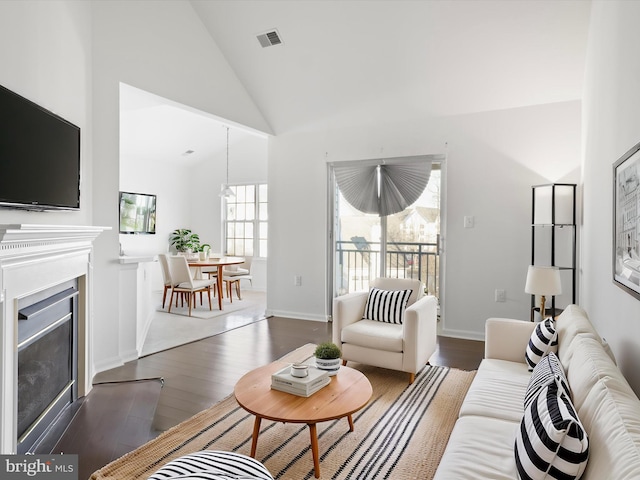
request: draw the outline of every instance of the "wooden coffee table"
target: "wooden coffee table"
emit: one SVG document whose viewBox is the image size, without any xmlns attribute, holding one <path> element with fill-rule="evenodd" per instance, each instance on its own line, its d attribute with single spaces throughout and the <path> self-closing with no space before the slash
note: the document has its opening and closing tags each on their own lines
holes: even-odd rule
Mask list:
<svg viewBox="0 0 640 480">
<path fill-rule="evenodd" d="M 316 423 L 347 417 L 350 431 L 354 430 L 352 414 L 365 406 L 372 396 L 372 388 L 370 382 L 361 372 L 346 366 L 341 367 L 338 374 L 331 378 L 331 383 L 309 397 L 302 397 L 271 389 L 271 374 L 290 364 L 277 361 L 247 373 L 239 380 L 234 389 L 235 397 L 241 407 L 255 416 L 251 450 L 251 457 L 255 457 L 262 418 L 285 423 L 305 423 L 309 426 L 311 447 L 313 457 L 315 478 L 320 478 L 320 471 Z"/>
</svg>

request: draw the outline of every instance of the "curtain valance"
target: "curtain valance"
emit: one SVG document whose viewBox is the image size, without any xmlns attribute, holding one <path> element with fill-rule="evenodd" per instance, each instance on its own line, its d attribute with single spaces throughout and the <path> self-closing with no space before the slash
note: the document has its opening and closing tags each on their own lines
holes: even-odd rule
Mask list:
<svg viewBox="0 0 640 480">
<path fill-rule="evenodd" d="M 417 161 L 396 161 L 388 163 L 381 159 L 378 163 L 365 162 L 361 164 L 353 163 L 346 165 L 334 164 L 334 173 L 337 184 L 346 201 L 361 212 L 386 216 L 400 212 L 415 202 L 423 192 L 428 183 L 431 171 L 431 160 L 424 159 Z"/>
</svg>

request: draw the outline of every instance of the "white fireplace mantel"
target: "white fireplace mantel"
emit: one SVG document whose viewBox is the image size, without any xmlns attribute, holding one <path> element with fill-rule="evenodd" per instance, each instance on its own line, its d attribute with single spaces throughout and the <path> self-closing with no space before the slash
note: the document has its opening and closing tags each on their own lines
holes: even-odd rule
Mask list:
<svg viewBox="0 0 640 480">
<path fill-rule="evenodd" d="M 78 395 L 85 395 L 91 389 L 91 335 L 93 242 L 98 235 L 111 227 L 20 224 L 0 224 L 0 414 L 0 454 L 16 453 L 17 443 L 17 344 L 18 300 L 22 298 L 69 280 L 78 279 L 78 302 Z"/>
</svg>

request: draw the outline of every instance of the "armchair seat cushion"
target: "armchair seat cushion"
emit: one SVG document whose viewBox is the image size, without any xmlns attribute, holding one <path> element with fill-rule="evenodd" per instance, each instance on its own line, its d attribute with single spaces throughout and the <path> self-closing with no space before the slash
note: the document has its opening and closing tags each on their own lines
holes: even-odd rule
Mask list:
<svg viewBox="0 0 640 480">
<path fill-rule="evenodd" d="M 403 325 L 385 323 L 373 320 L 361 320 L 343 328 L 341 334 L 341 342 L 374 349 L 392 352 L 403 352 Z"/>
</svg>

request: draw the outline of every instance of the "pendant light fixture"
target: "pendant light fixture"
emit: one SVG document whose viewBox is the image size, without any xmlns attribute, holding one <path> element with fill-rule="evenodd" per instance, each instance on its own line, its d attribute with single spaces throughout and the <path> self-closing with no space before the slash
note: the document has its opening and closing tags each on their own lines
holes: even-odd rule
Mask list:
<svg viewBox="0 0 640 480">
<path fill-rule="evenodd" d="M 233 190 L 229 186 L 229 127 L 226 127 L 226 183 L 222 187 L 220 197 L 226 198 L 230 198 L 235 196 Z"/>
</svg>

